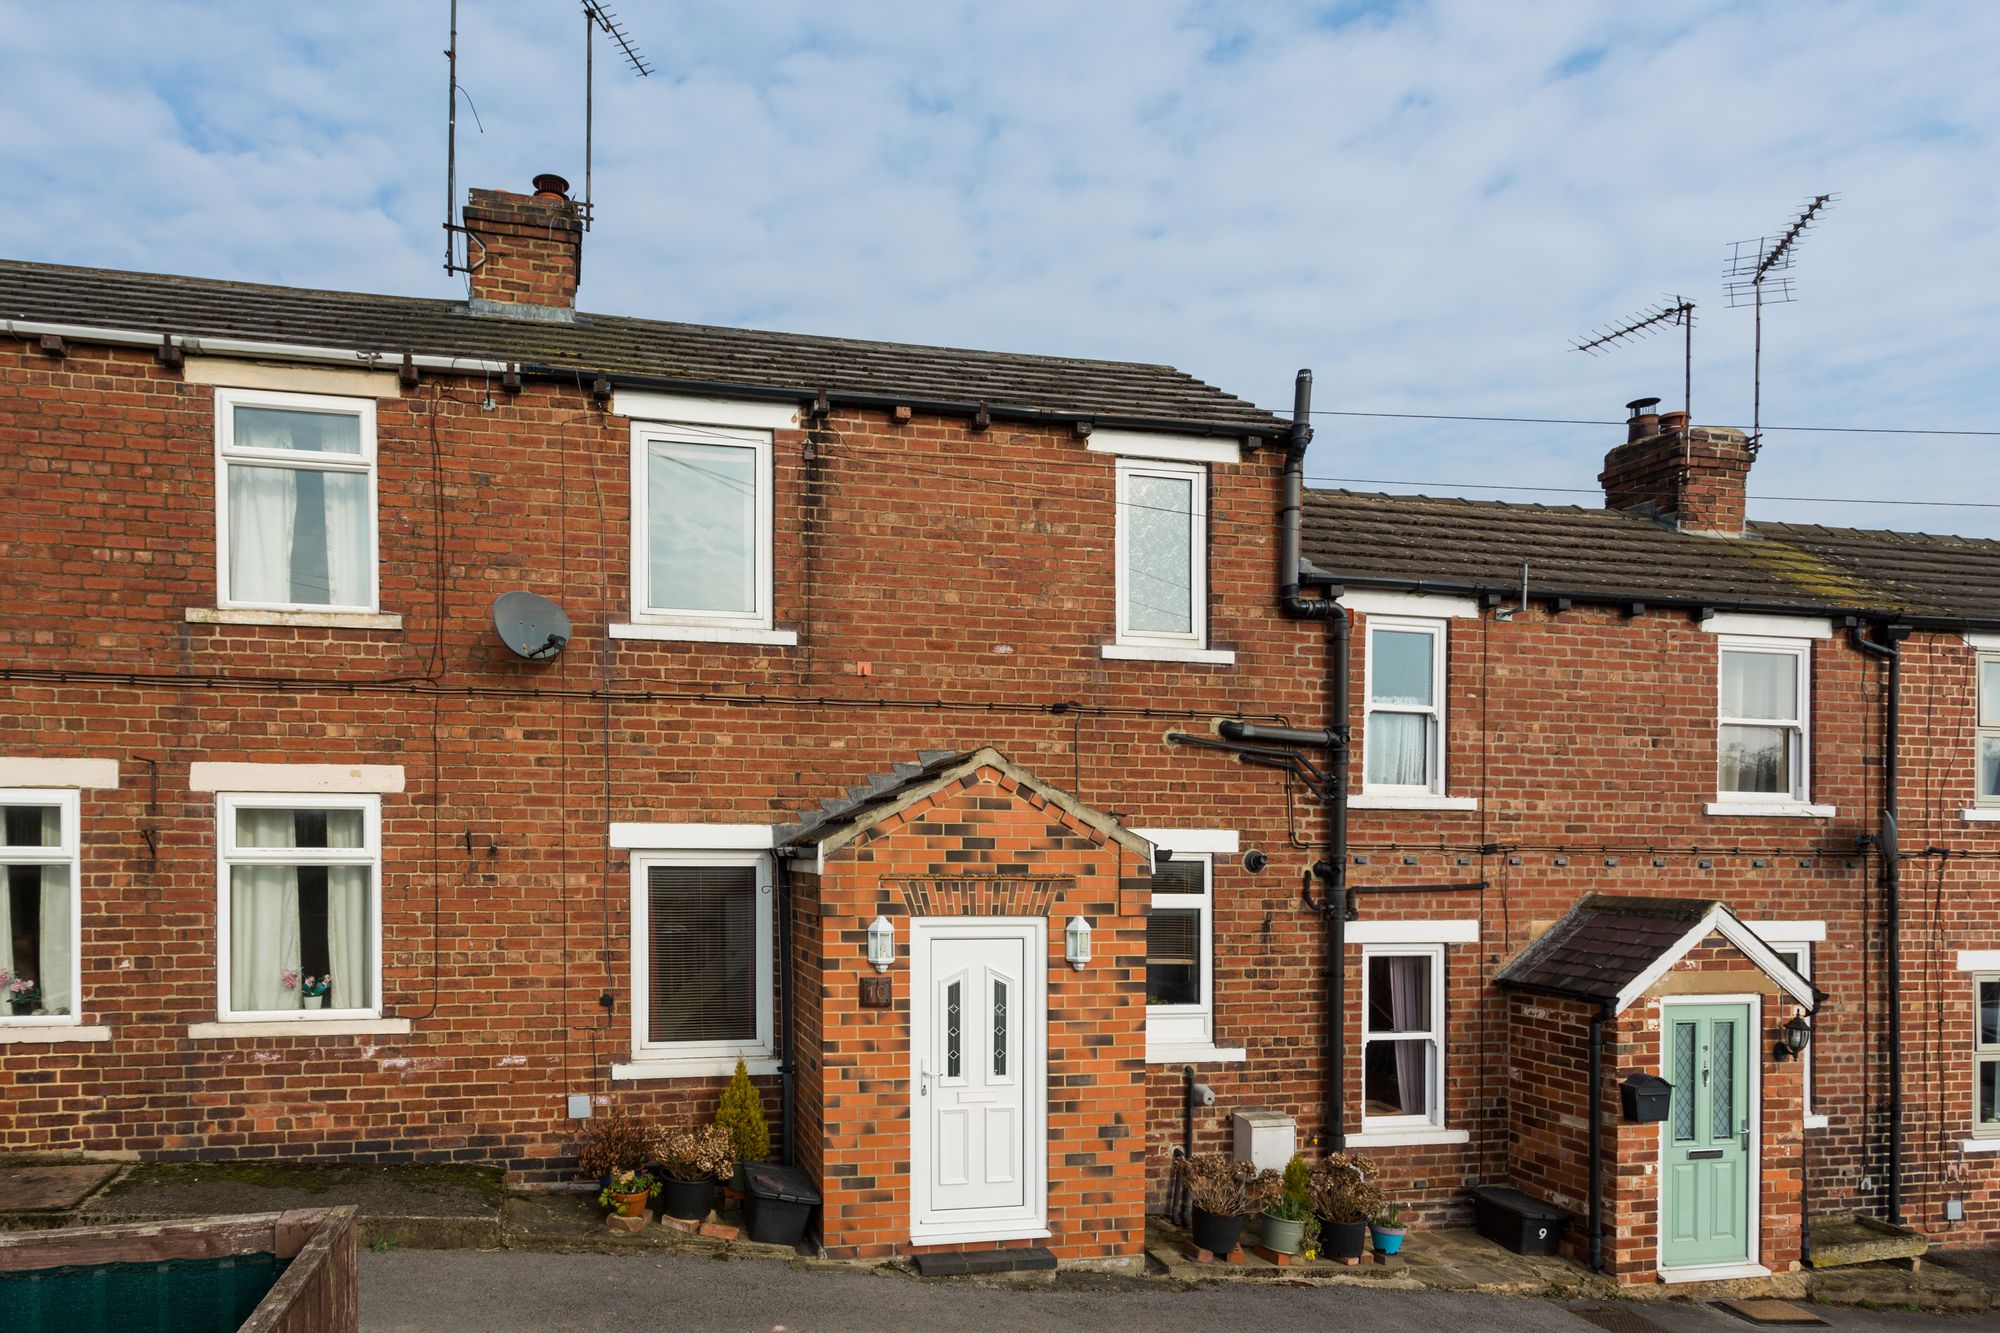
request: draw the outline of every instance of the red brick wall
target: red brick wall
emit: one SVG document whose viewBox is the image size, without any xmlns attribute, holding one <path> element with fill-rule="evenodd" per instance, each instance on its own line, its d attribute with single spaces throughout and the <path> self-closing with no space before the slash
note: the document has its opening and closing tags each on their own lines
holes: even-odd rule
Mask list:
<svg viewBox="0 0 2000 1333">
<path fill-rule="evenodd" d="M 475 300 L 572 310 L 580 278 L 582 227 L 574 207 L 570 202 L 495 190 L 469 190 L 463 221 L 471 234 L 463 261 L 472 266 L 467 278 Z"/>
</svg>

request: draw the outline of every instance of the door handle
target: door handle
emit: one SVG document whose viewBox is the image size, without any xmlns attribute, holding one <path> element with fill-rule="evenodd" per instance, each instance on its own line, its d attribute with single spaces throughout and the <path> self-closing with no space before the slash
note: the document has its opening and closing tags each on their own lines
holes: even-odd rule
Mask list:
<svg viewBox="0 0 2000 1333">
<path fill-rule="evenodd" d="M 928 1096 L 931 1076 L 926 1063 L 920 1062 L 920 1096 Z"/>
</svg>

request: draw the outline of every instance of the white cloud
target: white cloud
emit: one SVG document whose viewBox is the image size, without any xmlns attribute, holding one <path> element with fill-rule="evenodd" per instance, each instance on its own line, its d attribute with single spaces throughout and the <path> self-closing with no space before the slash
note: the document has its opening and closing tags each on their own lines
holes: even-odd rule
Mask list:
<svg viewBox="0 0 2000 1333">
<path fill-rule="evenodd" d="M 1721 303 L 1723 243 L 1777 228 L 1815 190 L 1843 196 L 1800 253 L 1799 303 L 1766 312 L 1766 422 L 1984 427 L 2000 300 L 1993 155 L 2000 91 L 1984 66 L 2000 35 L 2000 9 L 1981 3 L 1426 4 L 1339 7 L 1146 3 L 719 6 L 627 0 L 622 12 L 660 75 L 639 81 L 598 43 L 597 228 L 587 241 L 585 305 L 650 316 L 1172 363 L 1275 408 L 1287 404 L 1293 367 L 1316 367 L 1321 407 L 1608 418 L 1641 392 L 1679 398 L 1679 346 L 1664 337 L 1595 360 L 1567 350 L 1568 339 L 1677 291 L 1699 302 L 1693 405 L 1702 421 L 1748 422 L 1750 317 Z M 458 290 L 441 271 L 444 4 L 57 6 L 2 0 L 0 253 L 33 259 L 433 295 Z M 461 0 L 462 76 L 486 132 L 461 112 L 461 184 L 521 186 L 540 169 L 581 178 L 581 18 L 542 0 Z M 1321 419 L 1315 475 L 1589 487 L 1616 429 Z M 1991 440 L 1773 433 L 1752 481 L 1760 494 L 2000 498 Z M 1764 504 L 1761 515 L 2000 535 L 2000 511 Z"/>
</svg>

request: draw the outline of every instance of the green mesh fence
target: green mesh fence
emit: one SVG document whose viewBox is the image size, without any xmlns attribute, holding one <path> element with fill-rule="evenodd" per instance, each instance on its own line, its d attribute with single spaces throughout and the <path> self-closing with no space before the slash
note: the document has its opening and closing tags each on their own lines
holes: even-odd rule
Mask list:
<svg viewBox="0 0 2000 1333">
<path fill-rule="evenodd" d="M 206 1259 L 69 1266 L 0 1275 L 0 1330 L 10 1333 L 224 1333 L 238 1329 L 273 1286 L 290 1262 L 266 1253 Z"/>
</svg>

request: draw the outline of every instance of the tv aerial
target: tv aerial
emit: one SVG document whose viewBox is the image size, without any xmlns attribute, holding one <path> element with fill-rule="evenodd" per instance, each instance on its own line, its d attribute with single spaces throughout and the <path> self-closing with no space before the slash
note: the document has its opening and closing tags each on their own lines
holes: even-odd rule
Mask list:
<svg viewBox="0 0 2000 1333">
<path fill-rule="evenodd" d="M 1684 410 L 1688 412 L 1687 422 L 1692 427 L 1691 398 L 1692 332 L 1696 305 L 1680 295 L 1668 295 L 1623 322 L 1595 330 L 1586 338 L 1571 340 L 1574 349 L 1597 357 L 1627 341 L 1651 337 L 1670 328 L 1678 327 L 1682 330 L 1684 370 Z"/>
<path fill-rule="evenodd" d="M 1793 267 L 1801 240 L 1817 219 L 1838 197 L 1832 193 L 1814 195 L 1781 234 L 1734 242 L 1724 271 L 1725 293 L 1729 307 L 1753 306 L 1755 311 L 1753 365 L 1753 421 L 1748 447 L 1753 458 L 1761 447 L 1761 317 L 1764 304 L 1789 303 L 1796 299 L 1789 270 Z"/>
<path fill-rule="evenodd" d="M 495 601 L 493 608 L 495 628 L 504 644 L 518 656 L 531 661 L 544 662 L 552 660 L 564 650 L 572 634 L 571 622 L 564 611 L 550 599 L 524 590 L 502 593 Z"/>
</svg>

